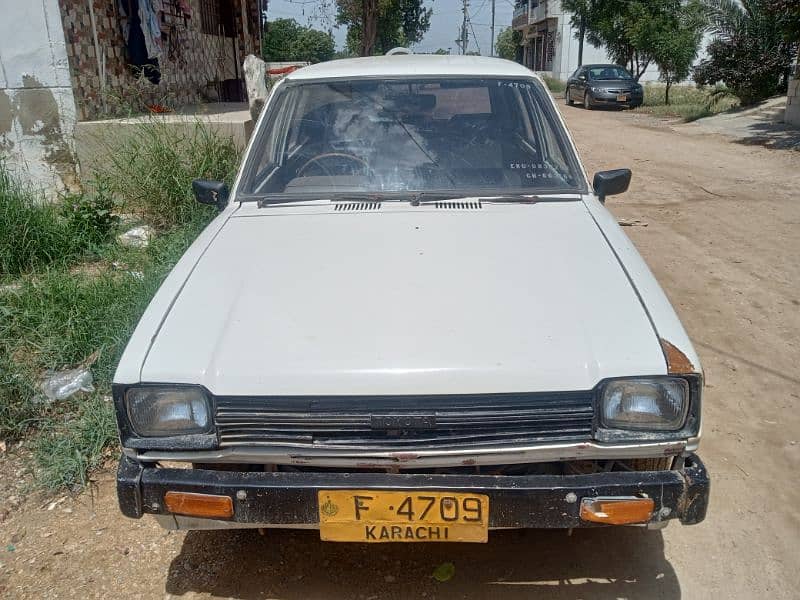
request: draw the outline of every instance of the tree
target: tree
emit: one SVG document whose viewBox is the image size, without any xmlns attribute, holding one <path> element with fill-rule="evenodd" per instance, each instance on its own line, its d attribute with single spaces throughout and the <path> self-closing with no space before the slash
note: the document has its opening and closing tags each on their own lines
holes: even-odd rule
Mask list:
<svg viewBox="0 0 800 600">
<path fill-rule="evenodd" d="M 586 39 L 594 46 L 603 47 L 615 62 L 628 66 L 637 80 L 642 76 L 653 60 L 656 49 L 670 32 L 665 26 L 681 10 L 682 0 L 563 0 L 563 5 L 576 12 L 572 20 L 572 25 L 584 26 Z"/>
<path fill-rule="evenodd" d="M 509 60 L 515 60 L 517 56 L 521 37 L 521 33 L 512 29 L 510 26 L 501 31 L 497 37 L 495 46 L 496 56 Z"/>
<path fill-rule="evenodd" d="M 562 0 L 561 5 L 563 11 L 571 13 L 570 24 L 576 31 L 575 37 L 579 40 L 578 53 L 578 66 L 582 66 L 583 62 L 583 52 L 586 33 L 587 22 L 591 15 L 593 8 L 593 0 Z"/>
<path fill-rule="evenodd" d="M 769 8 L 779 19 L 779 26 L 787 40 L 796 42 L 800 42 L 800 3 L 796 0 L 767 0 L 767 4 Z"/>
<path fill-rule="evenodd" d="M 437 50 L 433 52 L 433 54 L 438 55 L 449 55 L 450 53 L 449 51 L 443 48 L 438 48 Z"/>
<path fill-rule="evenodd" d="M 789 68 L 797 50 L 798 41 L 787 37 L 786 33 L 791 24 L 787 19 L 787 13 L 774 6 L 770 0 L 704 0 L 704 7 L 713 39 L 706 49 L 708 57 L 694 68 L 694 80 L 699 85 L 713 85 L 721 81 L 736 94 L 744 105 L 752 104 L 784 90 L 788 80 Z"/>
<path fill-rule="evenodd" d="M 660 80 L 666 84 L 665 95 L 665 104 L 670 105 L 669 93 L 672 85 L 687 78 L 690 74 L 692 65 L 697 56 L 704 23 L 702 6 L 695 0 L 679 2 L 671 11 L 659 14 L 656 18 L 645 21 L 648 31 L 646 35 L 649 42 L 648 52 L 659 68 Z"/>
<path fill-rule="evenodd" d="M 396 46 L 408 46 L 420 41 L 430 26 L 430 19 L 433 11 L 423 6 L 424 0 L 337 0 L 337 23 L 348 27 L 346 44 L 349 50 L 362 56 L 368 56 L 376 53 L 383 54 Z"/>
<path fill-rule="evenodd" d="M 263 57 L 268 61 L 306 61 L 314 63 L 333 59 L 335 46 L 334 38 L 328 33 L 300 25 L 293 19 L 278 19 L 266 23 L 262 44 Z"/>
</svg>

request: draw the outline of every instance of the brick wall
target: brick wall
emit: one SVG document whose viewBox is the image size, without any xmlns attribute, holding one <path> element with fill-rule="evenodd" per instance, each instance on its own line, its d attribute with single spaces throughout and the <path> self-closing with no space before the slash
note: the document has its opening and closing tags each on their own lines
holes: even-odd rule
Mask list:
<svg viewBox="0 0 800 600">
<path fill-rule="evenodd" d="M 174 109 L 202 102 L 235 99 L 236 85 L 229 80 L 243 79 L 241 65 L 247 53 L 259 53 L 258 0 L 188 0 L 183 3 L 176 0 L 159 0 L 164 9 L 160 14 L 163 54 L 159 61 L 161 80 L 155 84 L 140 76 L 136 77 L 130 68 L 122 25 L 124 17 L 118 0 L 58 0 L 63 26 L 74 94 L 79 120 L 88 120 L 146 111 L 146 106 L 158 104 Z M 236 37 L 206 34 L 202 31 L 201 2 L 218 2 L 231 6 Z M 181 8 L 182 3 L 192 9 L 187 15 Z"/>
</svg>

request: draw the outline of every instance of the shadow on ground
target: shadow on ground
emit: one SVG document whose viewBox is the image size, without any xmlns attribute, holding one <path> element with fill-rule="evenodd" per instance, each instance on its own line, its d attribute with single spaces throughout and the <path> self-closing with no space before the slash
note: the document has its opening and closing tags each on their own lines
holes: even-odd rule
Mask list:
<svg viewBox="0 0 800 600">
<path fill-rule="evenodd" d="M 800 150 L 800 128 L 784 123 L 785 115 L 786 97 L 776 97 L 761 102 L 753 106 L 734 109 L 709 117 L 695 121 L 696 125 L 707 131 L 733 137 L 735 142 L 745 145 L 759 145 L 775 149 L 789 149 Z"/>
<path fill-rule="evenodd" d="M 170 565 L 166 586 L 167 593 L 181 595 L 191 591 L 217 596 L 246 599 L 283 598 L 290 600 L 352 598 L 368 599 L 409 598 L 497 598 L 598 599 L 639 598 L 680 599 L 680 585 L 674 570 L 665 558 L 662 533 L 635 528 L 577 530 L 569 537 L 565 531 L 537 530 L 492 532 L 489 544 L 394 544 L 378 545 L 321 543 L 316 531 L 271 530 L 261 537 L 255 530 L 188 532 L 181 551 Z M 438 583 L 430 575 L 443 562 L 454 562 L 456 574 L 449 582 Z"/>
</svg>

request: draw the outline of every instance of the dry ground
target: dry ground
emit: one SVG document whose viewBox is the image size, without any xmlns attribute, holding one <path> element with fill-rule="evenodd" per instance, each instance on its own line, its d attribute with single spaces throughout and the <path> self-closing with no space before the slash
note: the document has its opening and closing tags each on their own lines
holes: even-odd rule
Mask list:
<svg viewBox="0 0 800 600">
<path fill-rule="evenodd" d="M 701 354 L 707 377 L 703 455 L 714 481 L 708 520 L 695 528 L 673 524 L 662 532 L 623 529 L 564 532 L 538 531 L 493 533 L 488 545 L 395 545 L 376 547 L 322 544 L 314 532 L 200 532 L 167 534 L 149 520 L 129 521 L 120 516 L 115 505 L 112 470 L 102 472 L 94 489 L 49 510 L 30 498 L 0 520 L 0 596 L 11 598 L 161 598 L 166 596 L 256 598 L 598 598 L 796 598 L 800 587 L 800 485 L 799 347 L 800 313 L 800 152 L 770 150 L 709 135 L 689 135 L 689 126 L 670 126 L 645 116 L 571 108 L 564 111 L 589 171 L 626 165 L 635 169 L 631 193 L 608 200 L 609 208 L 622 218 L 648 223 L 627 229 L 668 293 Z M 455 578 L 439 584 L 429 576 L 445 560 L 456 564 Z M 0 488 L 13 486 L 7 464 Z"/>
</svg>

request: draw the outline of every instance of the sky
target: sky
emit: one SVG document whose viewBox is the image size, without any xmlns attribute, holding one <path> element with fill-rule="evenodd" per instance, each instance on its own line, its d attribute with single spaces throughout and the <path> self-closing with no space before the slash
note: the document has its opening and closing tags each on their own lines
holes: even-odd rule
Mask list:
<svg viewBox="0 0 800 600">
<path fill-rule="evenodd" d="M 430 28 L 421 42 L 412 47 L 417 52 L 433 52 L 439 48 L 450 49 L 452 53 L 457 53 L 458 49 L 455 40 L 458 35 L 462 19 L 462 0 L 424 0 L 424 6 L 434 9 Z M 320 10 L 320 3 L 314 0 L 269 0 L 267 19 L 271 20 L 282 18 L 293 18 L 303 25 L 309 25 L 318 29 L 327 30 L 335 25 L 335 14 L 333 10 L 326 14 Z M 490 55 L 491 37 L 491 9 L 493 0 L 469 0 L 469 12 L 474 32 L 469 31 L 469 51 L 479 51 L 485 55 Z M 510 0 L 495 0 L 495 36 L 501 30 L 511 24 L 514 2 Z M 338 50 L 343 48 L 346 32 L 346 28 L 342 27 L 332 31 Z"/>
</svg>

